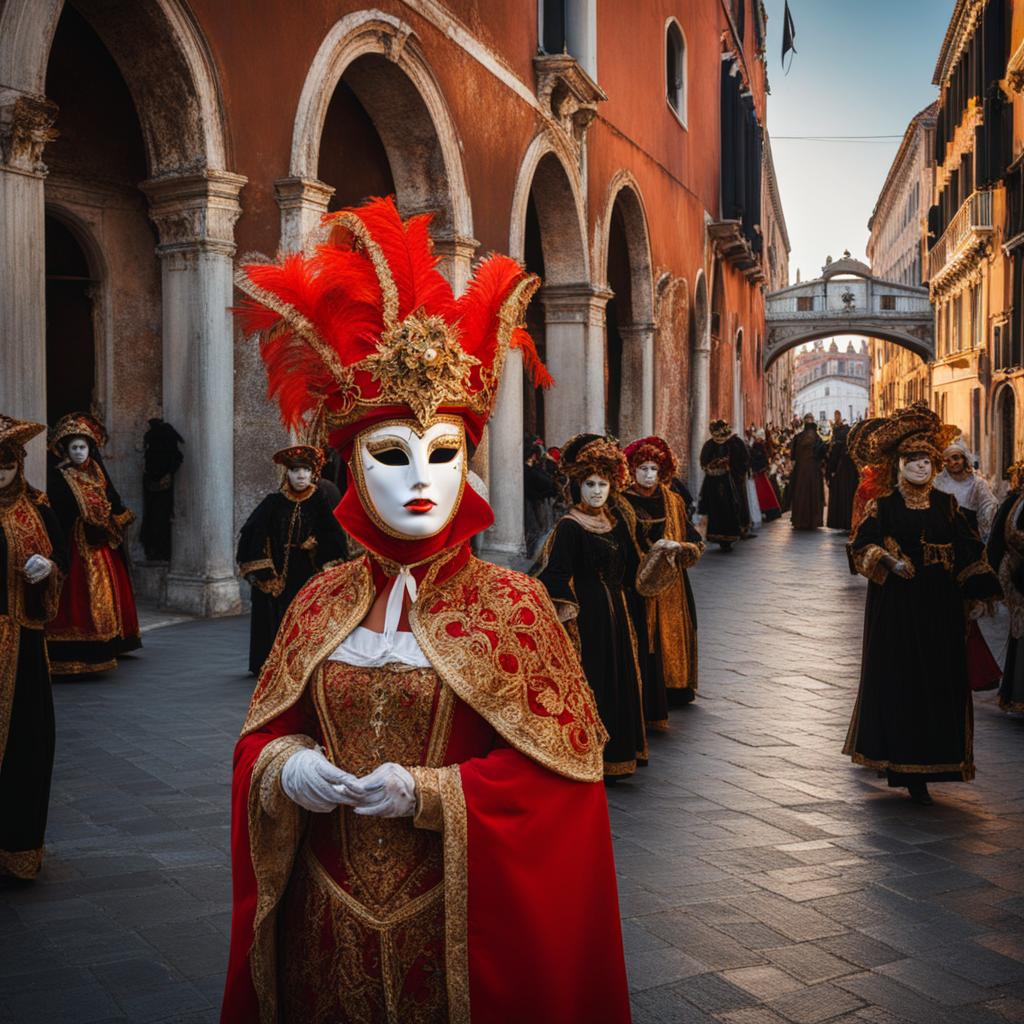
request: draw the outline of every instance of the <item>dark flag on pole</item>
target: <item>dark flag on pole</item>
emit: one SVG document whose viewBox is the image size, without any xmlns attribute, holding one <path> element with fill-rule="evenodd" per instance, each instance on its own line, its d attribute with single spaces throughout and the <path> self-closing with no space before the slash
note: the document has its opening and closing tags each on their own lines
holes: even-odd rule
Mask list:
<svg viewBox="0 0 1024 1024">
<path fill-rule="evenodd" d="M 785 59 L 788 52 L 796 55 L 795 42 L 795 26 L 792 15 L 789 8 L 788 0 L 786 0 L 784 11 L 782 47 L 782 63 L 784 71 L 787 75 L 789 69 L 786 65 Z M 792 64 L 792 56 L 790 59 L 790 68 Z"/>
</svg>

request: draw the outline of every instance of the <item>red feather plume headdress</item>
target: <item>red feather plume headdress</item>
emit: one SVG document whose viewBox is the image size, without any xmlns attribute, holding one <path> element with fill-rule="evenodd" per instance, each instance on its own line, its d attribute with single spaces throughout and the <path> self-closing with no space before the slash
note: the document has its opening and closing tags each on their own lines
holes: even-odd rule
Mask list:
<svg viewBox="0 0 1024 1024">
<path fill-rule="evenodd" d="M 278 402 L 284 424 L 316 442 L 325 431 L 339 449 L 374 421 L 386 418 L 413 418 L 424 428 L 441 413 L 461 416 L 471 442 L 477 443 L 495 402 L 507 349 L 518 348 L 539 387 L 553 384 L 522 324 L 525 307 L 541 282 L 508 256 L 490 255 L 478 266 L 465 293 L 457 299 L 439 270 L 428 230 L 430 215 L 417 215 L 402 221 L 392 197 L 370 199 L 365 205 L 324 216 L 326 240 L 309 256 L 296 252 L 279 263 L 250 263 L 240 268 L 235 283 L 250 298 L 236 311 L 246 332 L 261 336 L 261 354 L 268 371 L 269 395 Z"/>
</svg>

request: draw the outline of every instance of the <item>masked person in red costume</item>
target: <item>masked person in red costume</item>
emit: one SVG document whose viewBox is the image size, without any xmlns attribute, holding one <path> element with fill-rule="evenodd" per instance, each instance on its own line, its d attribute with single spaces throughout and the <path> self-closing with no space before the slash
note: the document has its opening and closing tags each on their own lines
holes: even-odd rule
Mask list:
<svg viewBox="0 0 1024 1024">
<path fill-rule="evenodd" d="M 424 215 L 403 222 L 389 198 L 325 217 L 329 239 L 311 255 L 242 268 L 237 283 L 252 299 L 242 312 L 246 329 L 262 335 L 262 353 L 286 426 L 314 433 L 320 423 L 349 465 L 352 482 L 336 512 L 346 531 L 368 550 L 367 556 L 320 573 L 294 598 L 262 673 L 235 753 L 232 827 L 234 907 L 223 1022 L 518 1022 L 629 1021 L 629 1010 L 601 756 L 605 736 L 575 652 L 539 582 L 471 557 L 468 540 L 493 522 L 492 511 L 466 482 L 468 460 L 494 403 L 506 351 L 519 346 L 531 367 L 543 371 L 520 322 L 538 282 L 505 256 L 489 257 L 458 301 L 437 269 Z"/>
<path fill-rule="evenodd" d="M 58 461 L 50 474 L 47 492 L 69 548 L 70 569 L 61 594 L 58 615 L 47 625 L 46 637 L 53 676 L 75 676 L 116 668 L 118 655 L 140 648 L 141 642 L 136 606 L 123 546 L 125 530 L 136 516 L 125 507 L 104 466 L 100 451 L 108 439 L 102 423 L 86 413 L 71 413 L 59 419 L 51 434 L 48 447 Z"/>
</svg>

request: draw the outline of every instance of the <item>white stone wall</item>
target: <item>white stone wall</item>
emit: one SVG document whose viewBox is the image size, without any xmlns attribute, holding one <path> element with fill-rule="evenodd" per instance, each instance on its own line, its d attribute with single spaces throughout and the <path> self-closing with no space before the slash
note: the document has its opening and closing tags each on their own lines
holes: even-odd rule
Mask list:
<svg viewBox="0 0 1024 1024">
<path fill-rule="evenodd" d="M 818 420 L 830 420 L 836 409 L 840 411 L 844 419 L 851 423 L 866 415 L 868 406 L 868 388 L 841 378 L 827 377 L 815 381 L 795 394 L 795 413 L 801 417 L 811 412 Z"/>
</svg>

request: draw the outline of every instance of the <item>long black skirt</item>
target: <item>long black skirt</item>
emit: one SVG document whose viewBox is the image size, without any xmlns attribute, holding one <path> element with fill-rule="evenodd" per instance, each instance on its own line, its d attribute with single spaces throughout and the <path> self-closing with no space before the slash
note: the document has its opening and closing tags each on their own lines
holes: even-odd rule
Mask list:
<svg viewBox="0 0 1024 1024">
<path fill-rule="evenodd" d="M 886 771 L 891 785 L 907 785 L 909 781 L 964 781 L 974 778 L 972 694 L 968 686 L 965 626 L 962 598 L 954 578 L 939 565 L 921 568 L 911 581 L 890 575 L 883 584 L 870 583 L 866 602 L 862 669 L 858 696 L 844 751 L 854 762 Z"/>
<path fill-rule="evenodd" d="M 293 599 L 315 572 L 306 559 L 293 558 L 289 563 L 286 584 L 281 594 L 276 597 L 253 587 L 251 593 L 249 672 L 258 677 L 271 649 L 279 627 Z"/>
<path fill-rule="evenodd" d="M 52 693 L 43 630 L 21 628 L 14 690 L 10 706 L 10 724 L 0 766 L 0 873 L 26 879 L 34 878 L 41 865 L 54 757 L 55 731 Z"/>
</svg>

